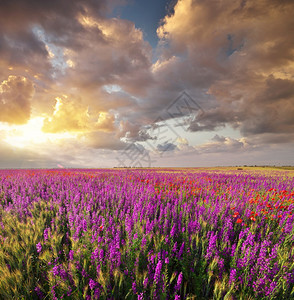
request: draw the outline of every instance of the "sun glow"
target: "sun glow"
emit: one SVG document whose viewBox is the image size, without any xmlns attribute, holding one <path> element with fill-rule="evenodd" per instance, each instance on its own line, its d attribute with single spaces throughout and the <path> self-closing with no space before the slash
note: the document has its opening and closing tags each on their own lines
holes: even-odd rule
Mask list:
<svg viewBox="0 0 294 300">
<path fill-rule="evenodd" d="M 29 148 L 36 145 L 45 144 L 49 142 L 58 143 L 65 139 L 71 138 L 75 138 L 77 136 L 72 133 L 46 133 L 42 131 L 43 124 L 45 117 L 36 117 L 29 120 L 27 124 L 23 125 L 9 125 L 3 124 L 5 123 L 0 124 L 0 131 L 5 131 L 5 137 L 3 140 L 8 144 L 14 147 L 21 148 Z"/>
</svg>

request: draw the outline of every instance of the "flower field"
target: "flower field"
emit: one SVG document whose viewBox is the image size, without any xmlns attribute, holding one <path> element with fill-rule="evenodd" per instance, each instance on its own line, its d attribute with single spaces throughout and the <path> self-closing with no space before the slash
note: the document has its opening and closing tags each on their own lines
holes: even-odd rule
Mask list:
<svg viewBox="0 0 294 300">
<path fill-rule="evenodd" d="M 240 171 L 231 171 L 148 169 L 64 170 L 0 170 L 0 299 L 294 299 L 294 178 L 285 171 L 268 173 Z"/>
</svg>

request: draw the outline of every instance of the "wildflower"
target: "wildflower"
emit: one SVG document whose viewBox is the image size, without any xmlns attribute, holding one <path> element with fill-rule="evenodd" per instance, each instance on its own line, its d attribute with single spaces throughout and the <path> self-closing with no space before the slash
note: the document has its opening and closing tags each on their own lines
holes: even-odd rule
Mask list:
<svg viewBox="0 0 294 300">
<path fill-rule="evenodd" d="M 161 271 L 162 266 L 162 262 L 163 261 L 159 260 L 156 267 L 154 277 L 154 283 L 157 284 L 159 283 Z"/>
<path fill-rule="evenodd" d="M 235 282 L 236 278 L 236 269 L 231 269 L 230 274 L 229 281 L 229 285 Z"/>
<path fill-rule="evenodd" d="M 144 247 L 146 245 L 147 241 L 146 237 L 144 236 L 142 239 L 141 243 L 141 247 Z"/>
<path fill-rule="evenodd" d="M 180 290 L 181 284 L 182 284 L 183 276 L 182 272 L 180 272 L 179 276 L 178 274 L 177 285 L 176 283 L 175 289 L 176 291 Z"/>
<path fill-rule="evenodd" d="M 68 275 L 66 271 L 62 268 L 60 268 L 59 272 L 59 276 L 64 280 L 66 280 L 68 277 Z"/>
<path fill-rule="evenodd" d="M 238 218 L 236 222 L 238 223 L 242 223 L 243 222 L 242 219 Z"/>
<path fill-rule="evenodd" d="M 172 237 L 174 237 L 176 233 L 176 224 L 174 224 L 171 230 L 170 235 Z"/>
<path fill-rule="evenodd" d="M 233 218 L 235 218 L 240 214 L 237 212 L 235 212 L 233 216 Z"/>
<path fill-rule="evenodd" d="M 37 244 L 36 245 L 37 253 L 40 253 L 42 250 L 42 246 L 40 242 Z"/>
<path fill-rule="evenodd" d="M 177 252 L 177 243 L 176 241 L 173 247 L 172 252 L 175 252 L 173 253 Z"/>
<path fill-rule="evenodd" d="M 143 294 L 143 292 L 141 292 L 138 296 L 137 300 L 143 300 L 144 299 Z"/>
<path fill-rule="evenodd" d="M 137 294 L 137 289 L 136 282 L 135 280 L 132 284 L 132 289 L 134 294 Z"/>
<path fill-rule="evenodd" d="M 86 271 L 84 270 L 86 269 L 82 269 L 82 276 L 84 277 L 88 277 L 88 275 Z"/>
<path fill-rule="evenodd" d="M 92 291 L 96 286 L 98 284 L 92 279 L 90 279 L 89 282 L 89 286 Z"/>
<path fill-rule="evenodd" d="M 179 260 L 182 255 L 184 250 L 185 244 L 184 242 L 183 242 L 178 253 L 178 256 Z"/>
<path fill-rule="evenodd" d="M 75 251 L 71 250 L 69 252 L 69 259 L 72 260 L 73 260 L 74 256 L 74 252 Z"/>
<path fill-rule="evenodd" d="M 99 257 L 100 261 L 102 261 L 104 257 L 104 250 L 102 249 L 100 249 Z"/>
<path fill-rule="evenodd" d="M 94 295 L 96 298 L 94 299 L 99 299 L 100 295 L 100 290 L 97 288 L 96 290 L 95 288 Z"/>
<path fill-rule="evenodd" d="M 48 238 L 48 234 L 50 229 L 48 228 L 45 229 L 43 235 L 44 233 L 44 242 L 45 240 L 45 243 Z"/>
<path fill-rule="evenodd" d="M 59 274 L 59 265 L 57 265 L 53 267 L 52 271 L 54 276 L 58 276 Z"/>
<path fill-rule="evenodd" d="M 35 291 L 39 298 L 41 299 L 45 296 L 44 295 L 40 288 L 38 286 L 36 287 L 35 287 L 34 291 Z"/>
</svg>

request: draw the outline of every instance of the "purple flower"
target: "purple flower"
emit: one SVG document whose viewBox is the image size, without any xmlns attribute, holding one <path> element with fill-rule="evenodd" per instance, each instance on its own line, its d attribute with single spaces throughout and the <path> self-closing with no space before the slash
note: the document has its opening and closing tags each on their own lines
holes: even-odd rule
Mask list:
<svg viewBox="0 0 294 300">
<path fill-rule="evenodd" d="M 99 257 L 100 261 L 102 261 L 104 257 L 104 250 L 102 249 L 100 249 Z"/>
<path fill-rule="evenodd" d="M 185 242 L 183 242 L 181 246 L 178 254 L 178 258 L 180 259 L 183 253 L 185 245 Z"/>
<path fill-rule="evenodd" d="M 82 222 L 82 228 L 85 233 L 87 230 L 87 221 L 84 219 Z"/>
<path fill-rule="evenodd" d="M 132 289 L 134 294 L 137 294 L 137 289 L 136 282 L 135 280 L 132 284 Z"/>
<path fill-rule="evenodd" d="M 82 273 L 83 278 L 84 277 L 88 277 L 88 274 L 87 273 L 83 268 Z"/>
<path fill-rule="evenodd" d="M 173 247 L 172 252 L 175 252 L 173 253 L 177 252 L 177 243 L 176 241 Z"/>
<path fill-rule="evenodd" d="M 99 248 L 97 248 L 92 252 L 91 259 L 94 260 L 96 259 L 97 261 L 99 258 Z"/>
<path fill-rule="evenodd" d="M 142 293 L 138 294 L 138 296 L 137 300 L 143 300 L 144 299 L 143 295 L 143 291 Z"/>
<path fill-rule="evenodd" d="M 59 276 L 64 280 L 66 280 L 68 277 L 68 275 L 66 271 L 62 268 L 60 268 L 59 272 Z"/>
<path fill-rule="evenodd" d="M 72 260 L 73 260 L 74 256 L 74 252 L 75 251 L 71 250 L 69 252 L 69 259 Z"/>
<path fill-rule="evenodd" d="M 59 274 L 59 269 L 60 271 L 59 265 L 57 265 L 53 267 L 52 271 L 54 276 L 58 276 Z"/>
<path fill-rule="evenodd" d="M 97 288 L 96 290 L 95 288 L 94 295 L 96 298 L 97 299 L 99 299 L 100 295 L 100 290 Z"/>
<path fill-rule="evenodd" d="M 97 285 L 97 283 L 92 279 L 90 279 L 89 282 L 89 286 L 92 291 Z"/>
<path fill-rule="evenodd" d="M 46 242 L 48 238 L 48 235 L 50 228 L 46 228 L 44 231 L 43 236 L 44 234 L 44 241 Z"/>
<path fill-rule="evenodd" d="M 141 243 L 141 247 L 144 247 L 146 245 L 147 241 L 146 237 L 143 237 Z"/>
<path fill-rule="evenodd" d="M 72 288 L 70 286 L 67 292 L 67 295 L 68 297 L 71 296 L 72 290 Z"/>
<path fill-rule="evenodd" d="M 233 244 L 231 250 L 230 256 L 233 257 L 235 255 L 236 245 L 237 244 Z"/>
<path fill-rule="evenodd" d="M 180 272 L 179 276 L 178 274 L 177 285 L 176 283 L 175 289 L 176 291 L 180 290 L 181 284 L 182 284 L 183 276 L 182 272 Z"/>
<path fill-rule="evenodd" d="M 162 265 L 162 261 L 160 260 L 159 260 L 156 267 L 154 277 L 154 283 L 157 284 L 159 283 L 161 272 Z"/>
<path fill-rule="evenodd" d="M 170 235 L 172 237 L 174 237 L 176 233 L 176 224 L 174 224 L 171 230 Z"/>
<path fill-rule="evenodd" d="M 43 292 L 42 292 L 38 286 L 36 287 L 35 287 L 34 291 L 35 291 L 39 299 L 42 299 L 44 296 Z"/>
<path fill-rule="evenodd" d="M 37 253 L 40 253 L 42 250 L 42 246 L 40 242 L 37 244 L 36 245 Z"/>
<path fill-rule="evenodd" d="M 229 285 L 233 283 L 235 283 L 236 279 L 236 272 L 237 274 L 236 269 L 231 269 L 230 274 L 229 281 Z"/>
</svg>

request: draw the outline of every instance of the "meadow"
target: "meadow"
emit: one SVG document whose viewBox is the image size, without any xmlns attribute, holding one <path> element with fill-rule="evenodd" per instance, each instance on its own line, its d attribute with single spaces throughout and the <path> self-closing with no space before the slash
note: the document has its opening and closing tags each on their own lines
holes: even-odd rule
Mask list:
<svg viewBox="0 0 294 300">
<path fill-rule="evenodd" d="M 284 170 L 241 170 L 231 169 L 104 169 L 17 170 L 0 170 L 0 299 L 228 299 L 294 299 L 294 181 L 293 172 Z"/>
</svg>

